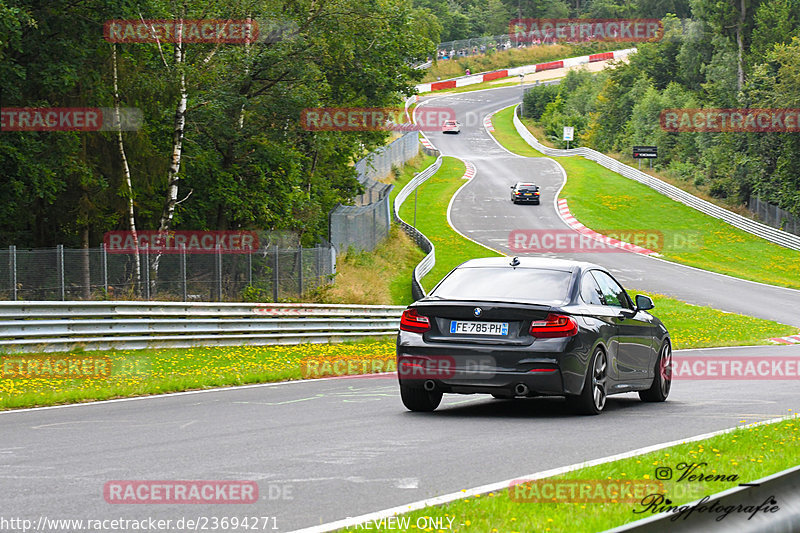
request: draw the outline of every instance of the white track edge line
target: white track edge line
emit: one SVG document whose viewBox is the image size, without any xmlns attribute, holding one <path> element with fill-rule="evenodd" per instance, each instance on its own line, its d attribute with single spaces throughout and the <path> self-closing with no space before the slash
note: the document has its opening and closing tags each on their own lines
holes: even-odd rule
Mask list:
<svg viewBox="0 0 800 533">
<path fill-rule="evenodd" d="M 759 422 L 737 426 L 681 439 L 644 447 L 598 459 L 542 471 L 529 475 L 518 476 L 510 479 L 481 486 L 454 493 L 447 494 L 354 517 L 350 517 L 336 521 L 293 531 L 289 533 L 324 533 L 377 520 L 385 519 L 398 514 L 405 513 L 436 505 L 440 505 L 458 500 L 508 488 L 512 482 L 522 479 L 529 480 L 534 480 L 553 476 L 584 468 L 633 457 L 674 446 L 706 439 L 731 432 L 739 429 L 775 423 L 792 418 L 793 414 L 774 418 Z"/>
</svg>

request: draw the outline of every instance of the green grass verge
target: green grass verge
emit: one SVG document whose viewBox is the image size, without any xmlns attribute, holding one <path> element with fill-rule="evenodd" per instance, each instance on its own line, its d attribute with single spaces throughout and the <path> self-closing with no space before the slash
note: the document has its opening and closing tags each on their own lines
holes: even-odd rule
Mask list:
<svg viewBox="0 0 800 533">
<path fill-rule="evenodd" d="M 642 503 L 642 495 L 653 493 L 662 494 L 678 506 L 769 475 L 797 465 L 800 460 L 800 419 L 794 416 L 777 423 L 739 428 L 731 432 L 700 441 L 685 443 L 654 452 L 604 464 L 575 470 L 565 474 L 491 493 L 459 500 L 442 506 L 430 507 L 403 515 L 410 525 L 408 531 L 419 529 L 415 524 L 426 525 L 425 517 L 442 519 L 445 526 L 452 517 L 452 527 L 446 531 L 469 533 L 504 532 L 558 532 L 591 533 L 602 531 L 652 515 Z M 593 501 L 578 501 L 569 494 L 569 481 L 562 481 L 565 490 L 549 501 L 543 502 L 551 490 L 560 484 L 557 480 L 575 480 L 592 488 L 597 499 Z M 656 469 L 670 468 L 674 476 L 671 481 L 656 481 Z M 677 482 L 678 477 L 687 472 L 687 468 L 679 469 L 682 463 L 686 465 L 699 464 L 683 481 Z M 693 474 L 711 475 L 714 481 L 687 480 Z M 745 520 L 747 515 L 734 513 L 726 519 L 731 522 Z M 389 531 L 377 522 L 368 524 L 378 531 Z M 623 494 L 616 492 L 614 484 L 628 487 Z M 363 531 L 362 526 L 345 531 Z M 782 495 L 776 495 L 779 508 Z M 763 502 L 751 502 L 755 506 Z"/>
<path fill-rule="evenodd" d="M 659 251 L 664 259 L 744 279 L 796 289 L 800 289 L 800 252 L 782 247 L 743 231 L 673 200 L 644 185 L 623 177 L 593 162 L 578 156 L 557 158 L 569 177 L 560 197 L 567 199 L 571 212 L 584 225 L 601 233 L 634 229 L 662 233 L 663 241 L 659 243 Z M 513 107 L 494 115 L 495 136 L 507 149 L 524 156 L 542 156 L 519 137 L 513 125 Z"/>
<path fill-rule="evenodd" d="M 412 267 L 392 277 L 390 281 L 390 291 L 393 305 L 407 305 L 414 301 L 411 292 L 411 286 L 410 281 L 416 262 Z M 394 199 L 403 187 L 418 173 L 435 163 L 437 156 L 427 155 L 421 153 L 420 157 L 411 164 L 405 165 L 400 174 L 394 183 L 394 187 L 390 196 L 392 209 Z M 420 251 L 420 261 L 425 255 Z M 418 248 L 414 244 L 414 248 Z"/>
<path fill-rule="evenodd" d="M 503 109 L 492 116 L 492 125 L 495 127 L 494 136 L 502 146 L 512 152 L 523 156 L 532 157 L 544 157 L 544 155 L 536 150 L 523 140 L 514 127 L 513 120 L 514 106 Z"/>
<path fill-rule="evenodd" d="M 458 188 L 467 182 L 461 179 L 465 171 L 464 163 L 453 157 L 444 157 L 440 170 L 418 188 L 416 223 L 417 229 L 427 236 L 435 246 L 436 262 L 434 268 L 421 281 L 426 291 L 431 289 L 446 274 L 456 266 L 466 260 L 475 257 L 496 256 L 501 255 L 466 239 L 454 231 L 447 223 L 447 209 L 451 198 Z M 412 194 L 400 208 L 400 217 L 411 225 L 414 220 L 414 197 Z"/>
<path fill-rule="evenodd" d="M 661 254 L 664 259 L 749 280 L 787 287 L 800 289 L 800 252 L 784 248 L 736 228 L 718 219 L 711 217 L 664 196 L 646 186 L 620 176 L 595 163 L 582 158 L 572 157 L 558 160 L 566 169 L 569 179 L 560 197 L 566 198 L 575 217 L 588 227 L 595 229 L 645 228 L 660 231 L 664 238 Z"/>
<path fill-rule="evenodd" d="M 705 306 L 697 306 L 659 294 L 638 290 L 628 289 L 632 299 L 634 294 L 644 294 L 650 296 L 656 306 L 652 313 L 660 319 L 669 330 L 674 349 L 684 349 L 729 346 L 762 345 L 767 343 L 767 339 L 800 333 L 797 328 L 772 321 L 721 311 Z"/>
<path fill-rule="evenodd" d="M 291 380 L 322 376 L 308 375 L 303 359 L 344 358 L 359 360 L 395 360 L 395 339 L 376 339 L 378 340 L 335 344 L 318 344 L 263 346 L 206 347 L 183 349 L 161 349 L 76 352 L 57 354 L 6 354 L 2 356 L 3 378 L 0 382 L 0 409 L 42 406 L 229 386 Z M 14 360 L 23 359 L 27 361 L 38 357 L 81 359 L 92 357 L 107 357 L 107 371 L 100 377 L 89 379 L 60 379 L 48 377 L 18 377 L 20 365 Z"/>
</svg>

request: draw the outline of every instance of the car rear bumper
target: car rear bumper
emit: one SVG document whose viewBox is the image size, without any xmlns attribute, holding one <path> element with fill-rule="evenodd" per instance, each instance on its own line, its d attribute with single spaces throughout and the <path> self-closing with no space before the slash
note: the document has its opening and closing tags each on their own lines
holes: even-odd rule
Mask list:
<svg viewBox="0 0 800 533">
<path fill-rule="evenodd" d="M 504 396 L 565 395 L 561 373 L 558 369 L 552 372 L 536 374 L 509 372 L 495 374 L 488 378 L 466 375 L 443 379 L 417 379 L 399 378 L 400 384 L 413 388 L 425 388 L 426 381 L 433 382 L 434 389 L 446 393 L 472 394 L 476 393 L 493 394 Z M 524 385 L 526 390 L 522 395 L 518 393 L 518 385 Z"/>
<path fill-rule="evenodd" d="M 511 370 L 487 366 L 478 358 L 466 363 L 467 369 L 464 363 L 456 358 L 456 368 L 446 365 L 446 369 L 436 362 L 426 368 L 420 368 L 418 364 L 426 357 L 398 355 L 397 359 L 398 379 L 401 385 L 413 388 L 424 388 L 428 386 L 445 393 L 460 393 L 464 394 L 483 393 L 507 396 L 565 395 L 565 388 L 561 370 L 552 357 L 543 357 L 539 362 L 528 359 L 530 370 Z M 518 392 L 520 384 L 526 388 L 524 395 Z M 411 361 L 415 363 L 414 367 L 406 366 L 403 361 Z"/>
</svg>

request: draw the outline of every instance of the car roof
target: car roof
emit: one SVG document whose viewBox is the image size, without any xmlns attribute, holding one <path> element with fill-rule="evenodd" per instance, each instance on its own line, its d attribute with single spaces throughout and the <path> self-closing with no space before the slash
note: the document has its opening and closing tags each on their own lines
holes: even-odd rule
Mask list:
<svg viewBox="0 0 800 533">
<path fill-rule="evenodd" d="M 599 269 L 597 270 L 607 271 L 606 269 L 593 263 L 553 258 L 521 256 L 518 256 L 519 264 L 516 268 L 546 269 L 572 272 L 578 270 Z M 466 268 L 507 267 L 511 268 L 511 257 L 486 257 L 467 260 L 456 268 Z"/>
<path fill-rule="evenodd" d="M 519 187 L 532 186 L 536 187 L 535 183 L 527 182 L 518 182 L 515 186 Z"/>
</svg>

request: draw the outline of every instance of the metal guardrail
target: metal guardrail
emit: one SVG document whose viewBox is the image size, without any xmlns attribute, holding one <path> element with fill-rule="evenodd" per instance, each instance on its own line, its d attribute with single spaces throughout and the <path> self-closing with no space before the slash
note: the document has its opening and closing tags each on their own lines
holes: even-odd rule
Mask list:
<svg viewBox="0 0 800 533">
<path fill-rule="evenodd" d="M 442 158 L 440 153 L 435 163 L 419 173 L 403 187 L 394 200 L 393 214 L 395 220 L 402 228 L 428 255 L 415 267 L 412 277 L 412 297 L 417 300 L 425 296 L 425 292 L 420 282 L 421 278 L 431 271 L 435 264 L 435 247 L 431 241 L 414 227 L 401 219 L 399 215 L 399 211 L 402 204 L 414 191 L 418 187 L 438 171 L 442 163 Z"/>
<path fill-rule="evenodd" d="M 579 155 L 593 161 L 608 169 L 625 177 L 643 184 L 672 199 L 747 232 L 784 247 L 800 251 L 800 237 L 766 225 L 730 211 L 693 195 L 679 188 L 647 174 L 592 149 L 584 147 L 569 149 L 555 149 L 542 145 L 527 129 L 518 118 L 518 105 L 514 114 L 514 126 L 521 137 L 532 147 L 546 155 L 558 157 Z"/>
<path fill-rule="evenodd" d="M 65 302 L 20 301 L 16 302 L 0 302 L 0 352 L 58 352 L 78 349 L 93 350 L 157 348 L 183 348 L 197 346 L 212 346 L 323 343 L 395 335 L 399 326 L 399 318 L 405 306 L 302 304 L 268 303 L 261 304 L 104 301 L 69 301 Z"/>
<path fill-rule="evenodd" d="M 705 503 L 708 509 L 714 502 L 718 502 L 719 507 L 736 509 L 738 505 L 755 507 L 774 499 L 779 509 L 774 513 L 757 512 L 749 519 L 750 513 L 734 512 L 720 520 L 721 513 L 705 512 L 687 512 L 702 500 L 686 504 L 687 511 L 684 517 L 674 513 L 663 513 L 606 531 L 606 533 L 659 533 L 667 531 L 675 533 L 792 533 L 800 531 L 800 465 L 747 484 L 752 486 L 739 486 L 711 496 Z"/>
</svg>

